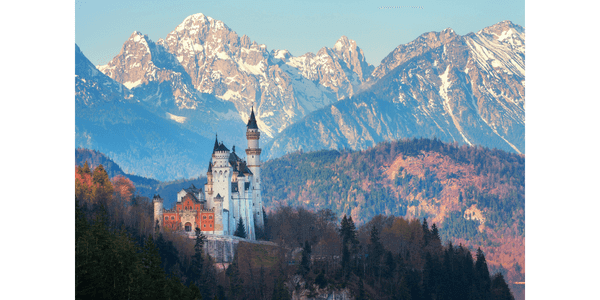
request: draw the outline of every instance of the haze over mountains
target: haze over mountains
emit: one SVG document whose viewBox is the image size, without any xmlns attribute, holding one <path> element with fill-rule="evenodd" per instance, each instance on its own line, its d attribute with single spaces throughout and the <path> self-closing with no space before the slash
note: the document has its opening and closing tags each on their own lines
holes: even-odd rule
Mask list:
<svg viewBox="0 0 600 300">
<path fill-rule="evenodd" d="M 316 53 L 294 56 L 286 50 L 270 50 L 246 36 L 239 36 L 222 22 L 199 13 L 188 17 L 165 38 L 154 41 L 140 32 L 134 32 L 124 44 L 120 53 L 106 65 L 95 68 L 76 48 L 76 145 L 99 150 L 109 155 L 129 172 L 162 180 L 198 176 L 206 170 L 215 133 L 229 146 L 246 147 L 244 131 L 251 107 L 255 109 L 265 159 L 277 157 L 291 151 L 339 148 L 364 149 L 382 141 L 414 136 L 437 137 L 444 141 L 479 145 L 524 154 L 524 85 L 525 33 L 521 26 L 505 21 L 463 36 L 458 35 L 450 29 L 424 34 L 410 43 L 398 46 L 376 68 L 366 62 L 365 55 L 355 42 L 343 36 L 330 48 L 324 47 Z"/>
</svg>

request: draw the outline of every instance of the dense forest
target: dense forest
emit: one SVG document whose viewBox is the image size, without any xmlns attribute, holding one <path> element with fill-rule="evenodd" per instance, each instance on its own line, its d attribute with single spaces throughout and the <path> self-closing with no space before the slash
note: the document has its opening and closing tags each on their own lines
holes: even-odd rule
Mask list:
<svg viewBox="0 0 600 300">
<path fill-rule="evenodd" d="M 328 150 L 306 153 L 298 152 L 265 162 L 261 175 L 263 179 L 263 198 L 267 210 L 282 206 L 301 206 L 310 210 L 329 209 L 338 216 L 349 215 L 361 226 L 380 214 L 421 220 L 426 218 L 439 226 L 439 234 L 442 241 L 454 241 L 473 251 L 480 247 L 488 254 L 488 263 L 492 270 L 501 272 L 512 282 L 524 281 L 525 202 L 524 197 L 525 156 L 494 149 L 444 143 L 437 139 L 405 139 L 397 141 L 384 142 L 365 151 Z M 522 290 L 522 286 L 512 285 L 513 290 Z"/>
<path fill-rule="evenodd" d="M 427 219 L 406 219 L 402 217 L 377 215 L 357 227 L 351 216 L 340 216 L 329 209 L 307 210 L 301 207 L 279 206 L 268 213 L 262 239 L 275 242 L 278 246 L 271 246 L 241 242 L 238 246 L 234 261 L 221 270 L 203 251 L 204 237 L 199 230 L 193 240 L 167 230 L 159 231 L 153 223 L 152 205 L 149 199 L 136 193 L 133 183 L 119 174 L 111 180 L 101 164 L 93 169 L 85 163 L 75 169 L 76 244 L 75 249 L 75 290 L 77 299 L 290 299 L 294 297 L 310 298 L 331 293 L 345 294 L 354 299 L 514 299 L 502 273 L 490 274 L 484 252 L 479 248 L 474 254 L 462 245 L 443 244 L 436 224 L 428 225 Z"/>
</svg>

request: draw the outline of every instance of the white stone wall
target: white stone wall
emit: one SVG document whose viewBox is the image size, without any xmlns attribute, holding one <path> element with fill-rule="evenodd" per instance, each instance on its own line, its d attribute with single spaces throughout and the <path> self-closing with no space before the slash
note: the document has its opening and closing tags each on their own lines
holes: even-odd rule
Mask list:
<svg viewBox="0 0 600 300">
<path fill-rule="evenodd" d="M 163 203 L 162 199 L 158 201 L 157 200 L 153 200 L 154 208 L 154 214 L 153 229 L 156 224 L 157 219 L 159 221 L 159 225 L 162 231 L 163 223 Z"/>
</svg>

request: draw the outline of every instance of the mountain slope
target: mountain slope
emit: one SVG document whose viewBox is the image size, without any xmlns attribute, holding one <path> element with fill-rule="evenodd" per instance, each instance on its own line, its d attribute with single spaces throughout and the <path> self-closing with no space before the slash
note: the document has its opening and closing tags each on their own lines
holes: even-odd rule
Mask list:
<svg viewBox="0 0 600 300">
<path fill-rule="evenodd" d="M 208 162 L 207 158 L 211 151 L 211 143 L 208 139 L 179 126 L 175 121 L 159 118 L 139 104 L 128 89 L 98 71 L 76 46 L 75 100 L 76 104 L 75 137 L 77 147 L 95 149 L 109 155 L 128 173 L 135 173 L 145 177 L 150 177 L 164 180 L 168 178 L 197 177 L 202 173 L 203 169 L 197 162 Z"/>
<path fill-rule="evenodd" d="M 278 137 L 264 147 L 268 157 L 275 157 L 300 149 L 307 151 L 323 149 L 364 149 L 384 140 L 392 140 L 407 137 L 436 137 L 448 142 L 456 141 L 461 144 L 478 145 L 524 154 L 525 101 L 524 96 L 525 73 L 524 68 L 524 31 L 522 27 L 505 21 L 486 28 L 477 33 L 460 36 L 450 29 L 424 34 L 412 42 L 398 47 L 384 59 L 365 83 L 369 87 L 365 92 L 317 111 L 283 131 Z"/>
</svg>

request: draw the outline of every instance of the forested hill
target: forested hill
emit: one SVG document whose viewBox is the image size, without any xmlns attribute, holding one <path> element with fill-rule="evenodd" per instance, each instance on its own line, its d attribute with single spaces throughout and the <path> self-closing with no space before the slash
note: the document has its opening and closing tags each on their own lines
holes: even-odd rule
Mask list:
<svg viewBox="0 0 600 300">
<path fill-rule="evenodd" d="M 263 197 L 266 208 L 273 208 L 279 205 L 300 206 L 310 209 L 329 208 L 338 215 L 349 214 L 359 225 L 379 214 L 402 216 L 409 218 L 428 218 L 429 222 L 439 224 L 441 238 L 468 246 L 482 245 L 492 268 L 507 269 L 508 278 L 514 282 L 524 275 L 524 156 L 493 149 L 446 144 L 436 139 L 407 139 L 393 142 L 384 142 L 366 151 L 323 151 L 307 153 L 296 152 L 265 163 L 262 171 L 263 181 Z"/>
<path fill-rule="evenodd" d="M 183 188 L 187 188 L 192 184 L 199 188 L 204 186 L 206 179 L 205 177 L 186 179 L 181 179 L 173 181 L 164 182 L 154 179 L 131 174 L 126 174 L 113 160 L 102 153 L 94 150 L 79 148 L 75 150 L 75 164 L 82 167 L 86 161 L 92 169 L 102 164 L 110 179 L 120 174 L 132 181 L 136 189 L 137 195 L 152 198 L 153 194 L 158 194 L 163 198 L 165 207 L 170 208 L 176 200 L 176 194 Z"/>
</svg>

